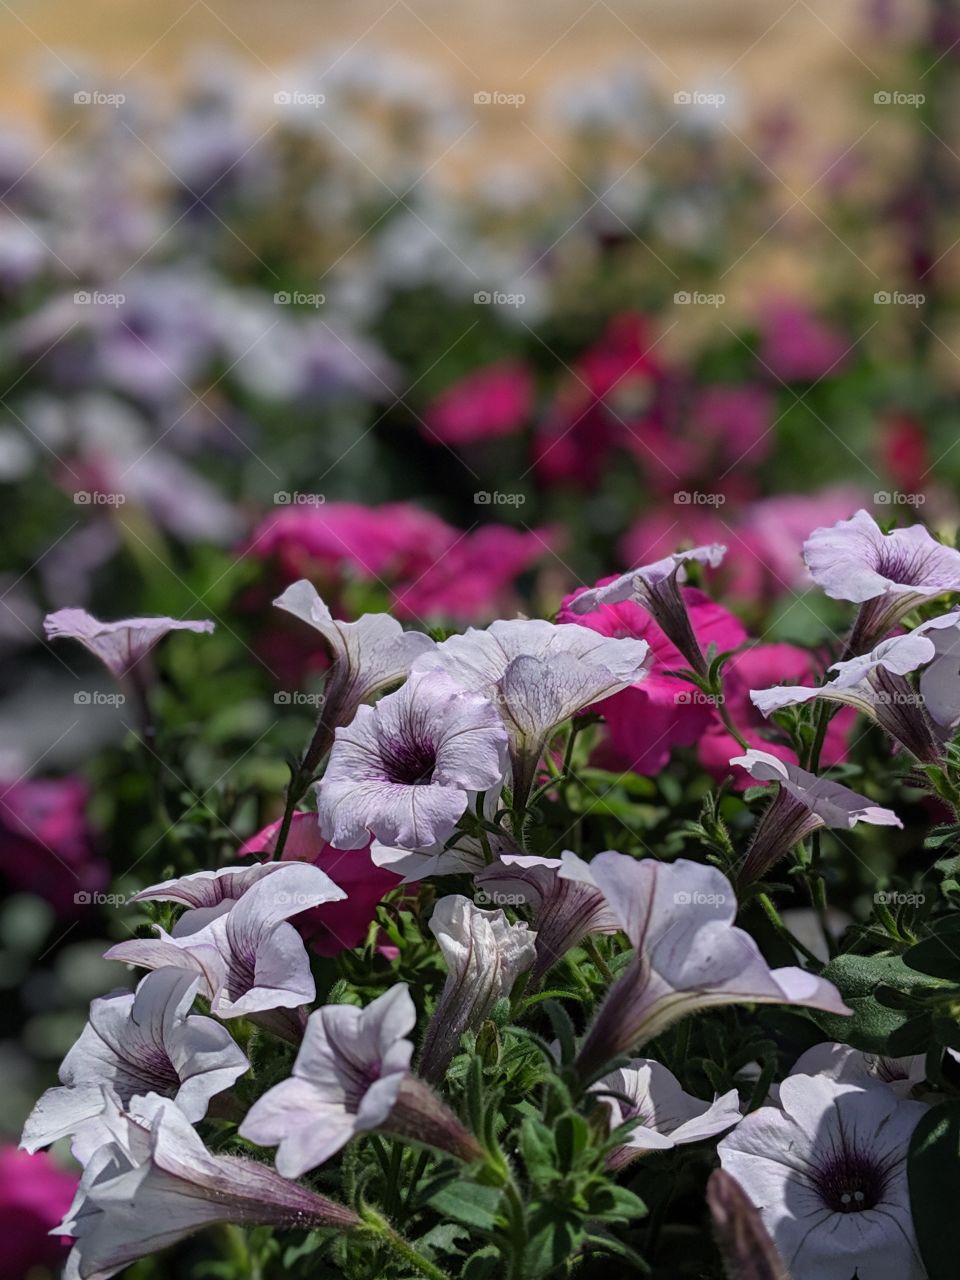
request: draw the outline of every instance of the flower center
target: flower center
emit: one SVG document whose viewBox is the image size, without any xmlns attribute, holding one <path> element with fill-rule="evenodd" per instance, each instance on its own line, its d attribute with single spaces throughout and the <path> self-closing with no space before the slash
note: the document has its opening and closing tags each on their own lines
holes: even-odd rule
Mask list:
<svg viewBox="0 0 960 1280">
<path fill-rule="evenodd" d="M 381 748 L 384 771 L 388 781 L 403 785 L 422 785 L 431 783 L 436 764 L 436 749 L 432 742 L 407 739 L 382 744 Z"/>
<path fill-rule="evenodd" d="M 825 1206 L 834 1212 L 844 1214 L 872 1210 L 882 1199 L 887 1179 L 883 1165 L 859 1149 L 842 1143 L 825 1155 L 814 1177 L 814 1184 Z"/>
<path fill-rule="evenodd" d="M 896 549 L 883 547 L 879 555 L 875 571 L 893 582 L 905 585 L 916 585 L 924 581 L 927 571 L 927 556 L 921 551 L 905 552 L 903 548 Z"/>
</svg>

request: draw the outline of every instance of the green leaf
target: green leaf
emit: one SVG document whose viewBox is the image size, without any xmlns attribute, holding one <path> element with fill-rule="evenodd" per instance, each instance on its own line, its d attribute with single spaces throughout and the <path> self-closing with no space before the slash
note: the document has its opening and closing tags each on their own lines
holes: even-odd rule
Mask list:
<svg viewBox="0 0 960 1280">
<path fill-rule="evenodd" d="M 908 1158 L 908 1177 L 914 1224 L 921 1254 L 931 1280 L 955 1280 L 957 1273 L 956 1247 L 950 1231 L 946 1229 L 960 1200 L 960 1102 L 952 1101 L 931 1108 L 922 1118 L 913 1133 Z"/>
<path fill-rule="evenodd" d="M 453 1220 L 481 1230 L 491 1230 L 496 1225 L 501 1195 L 498 1189 L 467 1181 L 458 1181 L 447 1186 L 431 1197 L 429 1204 L 438 1212 Z"/>
<path fill-rule="evenodd" d="M 925 1051 L 930 1036 L 930 1018 L 922 1012 L 916 998 L 940 986 L 907 966 L 901 957 L 886 955 L 866 956 L 844 955 L 830 962 L 820 975 L 835 984 L 846 1002 L 854 1010 L 853 1017 L 817 1012 L 810 1015 L 831 1038 L 867 1052 L 901 1056 Z"/>
</svg>

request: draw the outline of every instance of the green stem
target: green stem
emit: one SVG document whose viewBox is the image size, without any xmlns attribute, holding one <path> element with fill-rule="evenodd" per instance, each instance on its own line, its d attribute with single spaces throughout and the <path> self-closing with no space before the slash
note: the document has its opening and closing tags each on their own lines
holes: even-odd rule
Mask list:
<svg viewBox="0 0 960 1280">
<path fill-rule="evenodd" d="M 428 1280 L 450 1280 L 448 1274 L 436 1266 L 428 1259 L 421 1254 L 406 1240 L 394 1230 L 383 1216 L 372 1208 L 366 1207 L 360 1212 L 365 1227 L 409 1266 L 416 1274 L 424 1277 Z"/>
<path fill-rule="evenodd" d="M 769 895 L 762 893 L 757 895 L 756 899 L 778 934 L 809 961 L 817 966 L 818 971 L 822 966 L 822 960 L 818 957 L 797 938 L 792 933 L 782 920 L 777 909 Z"/>
<path fill-rule="evenodd" d="M 601 975 L 608 984 L 612 984 L 615 979 L 613 974 L 600 952 L 596 942 L 593 936 L 588 935 L 584 941 L 584 948 Z"/>
</svg>

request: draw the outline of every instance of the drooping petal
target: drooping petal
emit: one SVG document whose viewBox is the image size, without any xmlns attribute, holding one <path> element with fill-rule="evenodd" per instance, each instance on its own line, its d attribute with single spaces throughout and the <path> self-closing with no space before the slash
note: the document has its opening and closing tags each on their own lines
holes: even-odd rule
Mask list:
<svg viewBox="0 0 960 1280">
<path fill-rule="evenodd" d="M 124 675 L 150 651 L 158 641 L 171 631 L 186 630 L 198 633 L 213 633 L 214 622 L 178 620 L 166 617 L 128 619 L 115 622 L 101 622 L 82 609 L 67 608 L 48 615 L 43 622 L 46 639 L 70 638 L 78 641 L 105 664 L 112 674 L 118 678 Z"/>
</svg>

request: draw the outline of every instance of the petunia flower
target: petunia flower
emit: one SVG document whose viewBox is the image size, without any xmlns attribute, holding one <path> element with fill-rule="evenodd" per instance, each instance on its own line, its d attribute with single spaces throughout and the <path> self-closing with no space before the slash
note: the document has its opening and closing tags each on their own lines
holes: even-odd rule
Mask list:
<svg viewBox="0 0 960 1280">
<path fill-rule="evenodd" d="M 902 827 L 902 823 L 893 811 L 873 804 L 866 798 L 833 780 L 816 776 L 765 751 L 750 749 L 744 755 L 731 757 L 730 764 L 740 766 L 757 782 L 777 782 L 778 790 L 756 826 L 737 878 L 737 884 L 742 887 L 762 877 L 787 853 L 815 830 L 825 827 L 849 829 L 861 822 L 878 825 Z"/>
<path fill-rule="evenodd" d="M 250 1068 L 247 1059 L 225 1028 L 213 1019 L 189 1014 L 201 981 L 199 977 L 173 967 L 149 973 L 135 991 L 92 1000 L 89 1021 L 58 1070 L 62 1087 L 48 1089 L 35 1106 L 24 1127 L 22 1146 L 32 1152 L 69 1134 L 78 1134 L 74 1147 L 91 1150 L 99 1134 L 90 1138 L 82 1132 L 102 1109 L 102 1085 L 110 1085 L 125 1105 L 136 1094 L 154 1093 L 172 1098 L 191 1122 L 202 1120 L 212 1097 L 228 1088 Z"/>
<path fill-rule="evenodd" d="M 127 1112 L 119 1112 L 115 1099 L 106 1101 L 113 1114 L 105 1121 L 114 1130 L 114 1140 L 104 1145 L 88 1160 L 73 1204 L 56 1231 L 76 1240 L 64 1273 L 64 1280 L 107 1280 L 129 1264 L 177 1242 L 207 1226 L 220 1223 L 298 1228 L 334 1227 L 344 1231 L 360 1224 L 353 1211 L 285 1178 L 256 1160 L 211 1154 L 185 1116 L 171 1100 L 152 1094 L 133 1099 Z"/>
<path fill-rule="evenodd" d="M 361 706 L 350 726 L 338 728 L 324 777 L 316 786 L 317 807 L 322 835 L 340 850 L 366 846 L 371 835 L 388 844 L 417 850 L 447 840 L 466 809 L 471 795 L 499 785 L 504 773 L 507 738 L 495 706 L 486 697 L 466 691 L 452 680 L 434 672 L 414 672 L 400 690 L 381 699 L 374 707 Z"/>
<path fill-rule="evenodd" d="M 513 905 L 523 905 L 530 911 L 533 927 L 536 931 L 536 960 L 530 973 L 529 986 L 535 987 L 564 954 L 580 943 L 588 934 L 617 932 L 621 926 L 599 889 L 579 881 L 562 879 L 559 874 L 564 860 L 575 856 L 566 852 L 558 859 L 503 852 L 497 859 L 475 876 L 475 883 L 483 892 L 487 901 L 497 905 L 506 898 Z"/>
<path fill-rule="evenodd" d="M 439 1148 L 468 1161 L 479 1156 L 480 1147 L 432 1090 L 409 1072 L 414 1045 L 408 1037 L 416 1023 L 416 1011 L 407 987 L 399 983 L 362 1009 L 348 1004 L 327 1005 L 311 1014 L 290 1077 L 267 1091 L 253 1106 L 240 1126 L 240 1135 L 262 1146 L 278 1145 L 276 1167 L 285 1177 L 298 1177 L 328 1160 L 358 1134 L 381 1128 Z"/>
<path fill-rule="evenodd" d="M 29 1154 L 4 1141 L 0 1146 L 0 1274 L 13 1280 L 20 1280 L 29 1275 L 60 1274 L 70 1242 L 53 1230 L 70 1206 L 76 1192 L 77 1176 L 66 1171 L 46 1152 Z"/>
<path fill-rule="evenodd" d="M 451 446 L 468 445 L 501 438 L 517 432 L 524 424 L 532 408 L 534 396 L 534 386 L 531 374 L 524 364 L 513 360 L 503 360 L 471 372 L 444 390 L 424 411 L 425 436 Z"/>
<path fill-rule="evenodd" d="M 706 1197 L 717 1245 L 724 1262 L 725 1274 L 733 1280 L 791 1280 L 757 1210 L 746 1195 L 739 1182 L 723 1169 L 718 1167 L 708 1177 Z"/>
<path fill-rule="evenodd" d="M 235 902 L 226 898 L 218 907 L 184 914 L 169 933 L 156 925 L 156 939 L 138 938 L 112 946 L 105 957 L 152 969 L 174 967 L 201 974 L 200 992 L 209 999 L 211 1010 L 219 1018 L 260 1015 L 276 1010 L 297 1008 L 314 1000 L 315 986 L 308 957 L 299 934 L 288 921 L 291 917 L 311 907 L 344 899 L 345 893 L 319 868 L 302 863 L 286 863 L 259 879 Z"/>
<path fill-rule="evenodd" d="M 927 1109 L 922 1103 L 900 1100 L 892 1090 L 878 1086 L 856 1089 L 823 1075 L 790 1075 L 779 1086 L 779 1106 L 754 1110 L 717 1147 L 723 1169 L 734 1176 L 757 1208 L 793 1280 L 849 1280 L 854 1273 L 876 1280 L 921 1280 L 926 1275 L 917 1250 L 907 1182 L 907 1155 L 912 1132 Z"/>
<path fill-rule="evenodd" d="M 921 524 L 883 534 L 873 517 L 861 509 L 850 519 L 828 528 L 817 528 L 804 543 L 803 558 L 815 580 L 831 598 L 853 602 L 861 605 L 846 652 L 856 655 L 874 647 L 912 609 L 943 593 L 960 591 L 960 551 L 937 542 Z"/>
<path fill-rule="evenodd" d="M 465 634 L 451 636 L 415 664 L 414 673 L 443 671 L 464 688 L 496 701 L 510 737 L 510 752 L 514 805 L 524 803 L 530 791 L 538 762 L 552 733 L 564 722 L 591 705 L 637 682 L 645 676 L 649 649 L 645 641 L 606 637 L 581 626 L 536 620 L 499 620 L 483 631 L 470 628 Z"/>
<path fill-rule="evenodd" d="M 424 1037 L 419 1064 L 420 1074 L 429 1081 L 441 1080 L 466 1031 L 477 1029 L 501 998 L 509 997 L 518 977 L 534 964 L 536 935 L 523 923 L 510 924 L 503 911 L 482 911 L 464 896 L 452 895 L 439 900 L 428 925 L 438 942 L 447 967 L 447 978 Z"/>
<path fill-rule="evenodd" d="M 307 751 L 304 764 L 311 772 L 330 748 L 335 727 L 350 724 L 359 705 L 406 677 L 415 658 L 434 647 L 434 641 L 424 633 L 404 630 L 399 622 L 388 614 L 364 614 L 355 622 L 336 621 L 314 586 L 305 578 L 290 585 L 273 604 L 316 629 L 325 640 L 332 662 L 325 688 L 323 705 L 316 734 Z"/>
<path fill-rule="evenodd" d="M 614 604 L 629 600 L 641 605 L 647 610 L 693 671 L 702 676 L 707 675 L 707 665 L 690 620 L 680 588 L 685 578 L 685 563 L 698 562 L 714 567 L 721 563 L 727 548 L 719 544 L 711 544 L 673 553 L 655 562 L 630 570 L 605 584 L 576 594 L 570 602 L 569 608 L 576 614 L 587 613 L 604 604 Z"/>
<path fill-rule="evenodd" d="M 674 1075 L 660 1063 L 649 1059 L 633 1059 L 624 1066 L 604 1076 L 591 1087 L 591 1092 L 599 1094 L 608 1111 L 611 1130 L 629 1121 L 637 1121 L 622 1145 L 607 1156 L 609 1168 L 619 1170 L 647 1151 L 671 1149 L 678 1145 L 699 1141 L 722 1132 L 742 1119 L 737 1091 L 733 1089 L 709 1103 L 685 1092 Z"/>
<path fill-rule="evenodd" d="M 804 1005 L 843 1014 L 850 1013 L 832 984 L 796 966 L 770 970 L 751 936 L 733 925 L 738 907 L 732 885 L 718 869 L 682 859 L 668 864 L 605 851 L 588 864 L 569 858 L 559 874 L 599 887 L 635 949 L 635 956 L 621 976 L 614 982 L 581 1046 L 577 1061 L 579 1072 L 589 1079 L 613 1058 L 636 1050 L 682 1017 L 704 1008 L 734 1003 L 779 1003 Z"/>
<path fill-rule="evenodd" d="M 826 1042 L 814 1046 L 802 1054 L 791 1069 L 790 1075 L 811 1075 L 828 1077 L 838 1083 L 860 1088 L 878 1084 L 889 1088 L 901 1098 L 909 1098 L 914 1086 L 926 1080 L 926 1055 L 920 1054 L 899 1058 L 865 1053 L 843 1044 Z M 771 1089 L 774 1098 L 779 1097 L 778 1091 Z"/>
<path fill-rule="evenodd" d="M 100 622 L 83 609 L 67 608 L 48 615 L 43 622 L 46 639 L 70 638 L 78 641 L 106 665 L 117 679 L 127 674 L 164 636 L 173 631 L 184 630 L 200 633 L 213 633 L 214 622 L 177 620 L 167 617 L 134 618 L 113 622 Z"/>
<path fill-rule="evenodd" d="M 751 701 L 765 717 L 786 707 L 820 699 L 852 708 L 871 719 L 921 761 L 936 761 L 942 753 L 942 738 L 926 711 L 923 698 L 906 679 L 907 675 L 933 660 L 936 655 L 936 644 L 925 632 L 955 626 L 955 616 L 951 614 L 930 620 L 910 632 L 881 641 L 871 652 L 833 663 L 829 669 L 837 673 L 833 680 L 819 687 L 784 685 L 750 692 Z"/>
</svg>

